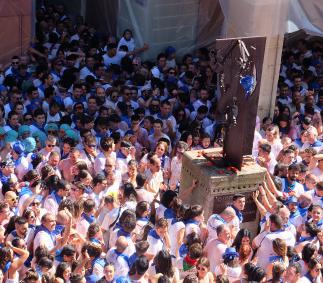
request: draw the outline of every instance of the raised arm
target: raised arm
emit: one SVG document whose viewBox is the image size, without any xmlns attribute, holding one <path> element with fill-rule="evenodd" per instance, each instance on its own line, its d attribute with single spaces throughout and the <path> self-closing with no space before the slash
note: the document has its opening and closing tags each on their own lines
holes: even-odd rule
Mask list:
<svg viewBox="0 0 323 283">
<path fill-rule="evenodd" d="M 283 197 L 283 193 L 277 189 L 274 182 L 271 177 L 269 172 L 267 170 L 266 175 L 266 179 L 268 188 L 275 196 L 276 197 Z"/>
<path fill-rule="evenodd" d="M 260 203 L 258 199 L 259 195 L 259 191 L 258 190 L 254 192 L 253 191 L 252 197 L 262 217 L 266 215 L 267 211 L 264 206 Z"/>
<path fill-rule="evenodd" d="M 20 269 L 28 258 L 29 256 L 29 251 L 25 249 L 19 248 L 12 246 L 11 242 L 7 242 L 7 244 L 13 251 L 15 253 L 19 255 L 12 263 L 9 269 L 8 274 L 8 279 L 14 279 L 14 278 L 16 271 Z"/>
</svg>

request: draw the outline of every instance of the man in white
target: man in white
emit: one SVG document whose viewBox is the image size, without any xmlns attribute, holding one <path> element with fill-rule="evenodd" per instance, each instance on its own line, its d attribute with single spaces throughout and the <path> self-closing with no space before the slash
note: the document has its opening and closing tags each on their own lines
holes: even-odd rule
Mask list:
<svg viewBox="0 0 323 283">
<path fill-rule="evenodd" d="M 271 214 L 269 220 L 269 225 L 266 225 L 265 231 L 261 233 L 255 237 L 252 244 L 254 249 L 258 248 L 256 256 L 257 256 L 257 265 L 263 268 L 266 268 L 270 262 L 269 261 L 269 257 L 275 255 L 272 244 L 274 239 L 279 238 L 285 240 L 287 246 L 294 246 L 296 241 L 296 240 L 292 232 L 284 230 L 283 220 L 280 216 L 276 214 Z"/>
<path fill-rule="evenodd" d="M 41 225 L 36 229 L 35 233 L 34 244 L 33 249 L 34 247 L 34 252 L 40 246 L 46 247 L 50 253 L 54 253 L 58 249 L 66 244 L 68 240 L 72 223 L 72 216 L 66 208 L 65 210 L 69 218 L 69 220 L 64 230 L 64 233 L 61 238 L 56 241 L 57 236 L 54 232 L 56 225 L 56 218 L 53 214 L 49 213 L 44 214 L 41 220 Z"/>
<path fill-rule="evenodd" d="M 234 220 L 236 214 L 235 213 L 234 209 L 231 207 L 227 207 L 219 214 L 214 214 L 210 216 L 207 222 L 208 236 L 208 241 L 210 241 L 217 238 L 217 227 L 221 225 L 226 224 L 228 225 L 230 222 Z M 231 234 L 231 229 L 230 232 Z"/>
<path fill-rule="evenodd" d="M 56 185 L 55 189 L 51 194 L 47 196 L 44 203 L 44 207 L 46 210 L 54 215 L 56 215 L 58 211 L 58 208 L 63 199 L 69 195 L 70 189 L 70 188 L 64 180 L 59 180 Z"/>
<path fill-rule="evenodd" d="M 117 239 L 115 247 L 110 249 L 107 254 L 106 258 L 107 262 L 109 262 L 113 263 L 115 270 L 115 275 L 116 277 L 123 276 L 127 276 L 129 271 L 129 266 L 128 262 L 129 260 L 128 256 L 124 253 L 128 246 L 128 242 L 126 237 L 122 236 L 121 236 Z"/>
<path fill-rule="evenodd" d="M 227 248 L 228 248 L 230 244 L 231 232 L 229 226 L 225 224 L 221 224 L 216 228 L 217 238 L 210 241 L 209 241 L 205 247 L 204 251 L 208 258 L 210 262 L 210 270 L 211 272 L 215 272 L 215 268 L 222 263 L 222 256 Z"/>
</svg>

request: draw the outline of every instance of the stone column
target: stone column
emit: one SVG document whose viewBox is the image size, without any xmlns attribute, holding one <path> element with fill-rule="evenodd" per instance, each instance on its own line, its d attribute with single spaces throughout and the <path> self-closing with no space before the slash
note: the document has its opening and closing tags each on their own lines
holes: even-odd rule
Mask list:
<svg viewBox="0 0 323 283">
<path fill-rule="evenodd" d="M 260 118 L 273 114 L 277 89 L 277 85 L 280 68 L 280 63 L 287 18 L 288 12 L 289 0 L 238 0 L 220 0 L 220 2 L 225 18 L 222 34 L 224 38 L 240 37 L 263 36 L 267 36 L 262 74 L 259 102 L 258 107 L 258 114 Z"/>
</svg>

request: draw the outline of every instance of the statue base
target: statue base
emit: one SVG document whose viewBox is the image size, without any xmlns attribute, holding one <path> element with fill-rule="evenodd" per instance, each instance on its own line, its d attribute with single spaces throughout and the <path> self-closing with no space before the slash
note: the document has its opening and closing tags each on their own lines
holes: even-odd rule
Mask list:
<svg viewBox="0 0 323 283">
<path fill-rule="evenodd" d="M 232 203 L 232 198 L 234 194 L 239 193 L 246 195 L 246 206 L 243 212 L 244 220 L 241 227 L 249 229 L 255 236 L 257 234 L 259 219 L 256 206 L 252 198 L 252 192 L 256 190 L 263 181 L 267 170 L 257 165 L 252 156 L 244 156 L 241 170 L 239 171 L 232 167 L 222 167 L 226 163 L 221 164 L 220 156 L 222 152 L 222 148 L 213 148 L 202 151 L 198 150 L 185 152 L 183 158 L 182 165 L 180 198 L 182 191 L 191 186 L 193 179 L 197 179 L 197 185 L 192 194 L 184 201 L 193 204 L 201 204 L 204 208 L 204 214 L 206 219 L 213 214 L 221 212 L 226 206 Z"/>
</svg>

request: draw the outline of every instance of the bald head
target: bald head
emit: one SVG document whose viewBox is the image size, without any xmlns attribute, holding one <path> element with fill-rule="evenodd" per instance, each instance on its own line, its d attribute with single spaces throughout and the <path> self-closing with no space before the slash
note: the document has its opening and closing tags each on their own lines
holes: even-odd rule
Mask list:
<svg viewBox="0 0 323 283">
<path fill-rule="evenodd" d="M 127 237 L 121 236 L 117 239 L 116 243 L 116 247 L 117 251 L 122 253 L 128 246 L 128 242 L 126 238 Z"/>
<path fill-rule="evenodd" d="M 236 214 L 234 209 L 231 207 L 227 207 L 222 211 L 221 216 L 226 222 L 228 222 L 232 221 Z"/>
<path fill-rule="evenodd" d="M 283 206 L 283 207 L 279 209 L 278 215 L 282 218 L 283 222 L 283 224 L 287 224 L 290 216 L 290 212 L 288 208 L 285 206 Z"/>
</svg>

